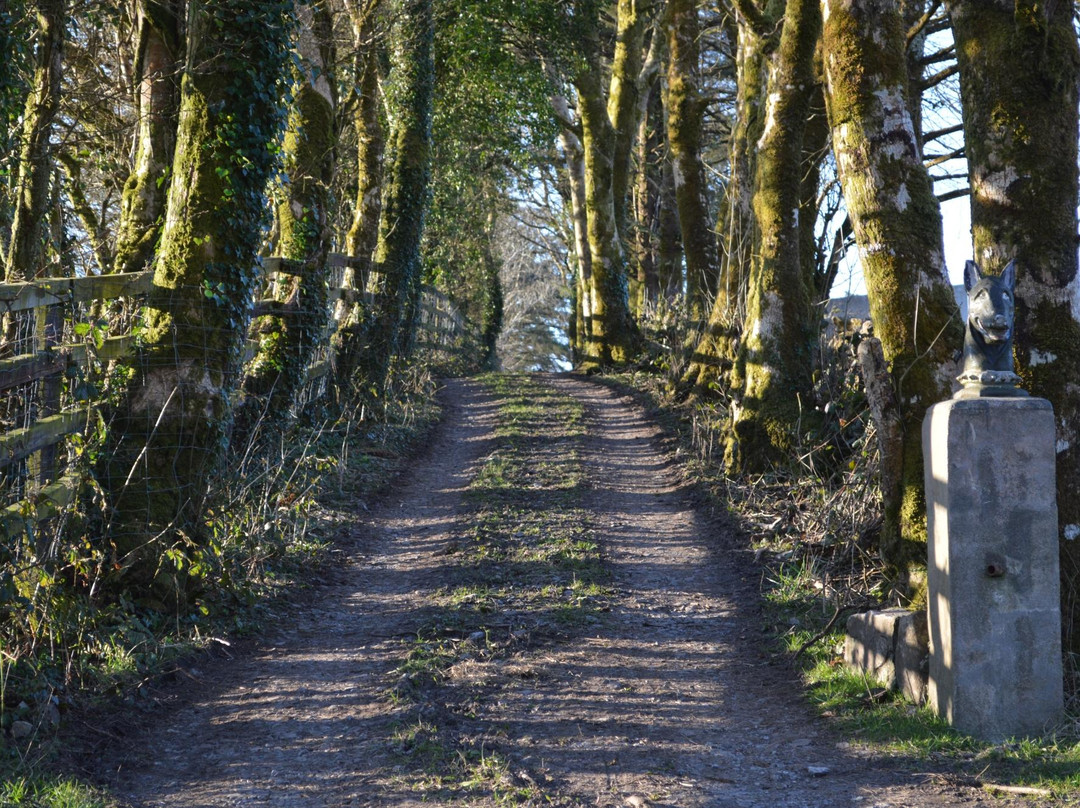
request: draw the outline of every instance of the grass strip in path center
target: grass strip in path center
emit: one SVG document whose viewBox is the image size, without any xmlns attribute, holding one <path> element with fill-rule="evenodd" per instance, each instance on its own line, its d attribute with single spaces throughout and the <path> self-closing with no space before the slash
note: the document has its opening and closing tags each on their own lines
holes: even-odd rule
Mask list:
<svg viewBox="0 0 1080 808">
<path fill-rule="evenodd" d="M 510 770 L 509 762 L 499 754 L 499 733 L 491 719 L 500 691 L 535 675 L 520 657 L 522 652 L 573 638 L 588 626 L 601 622 L 609 606 L 611 574 L 605 565 L 583 504 L 587 482 L 582 459 L 582 444 L 586 434 L 584 406 L 579 401 L 528 375 L 488 375 L 481 380 L 498 402 L 498 424 L 494 449 L 483 461 L 465 496 L 463 527 L 445 549 L 445 584 L 430 596 L 415 637 L 405 645 L 397 683 L 389 693 L 403 712 L 392 742 L 403 760 L 397 786 L 424 793 L 426 799 L 467 800 L 484 804 L 559 804 L 555 795 L 543 794 L 542 775 Z"/>
</svg>

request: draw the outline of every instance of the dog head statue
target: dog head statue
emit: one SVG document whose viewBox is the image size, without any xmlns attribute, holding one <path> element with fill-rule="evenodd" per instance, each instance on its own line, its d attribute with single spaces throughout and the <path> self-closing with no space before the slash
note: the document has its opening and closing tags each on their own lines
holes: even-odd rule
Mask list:
<svg viewBox="0 0 1080 808">
<path fill-rule="evenodd" d="M 962 387 L 955 397 L 960 398 L 996 396 L 1022 396 L 1028 394 L 1017 387 L 1020 380 L 1014 370 L 1012 346 L 1014 327 L 1016 271 L 1015 262 L 1010 262 L 999 276 L 983 274 L 975 262 L 967 261 L 964 274 L 964 283 L 968 298 L 968 312 L 965 330 L 963 373 L 958 377 Z"/>
</svg>

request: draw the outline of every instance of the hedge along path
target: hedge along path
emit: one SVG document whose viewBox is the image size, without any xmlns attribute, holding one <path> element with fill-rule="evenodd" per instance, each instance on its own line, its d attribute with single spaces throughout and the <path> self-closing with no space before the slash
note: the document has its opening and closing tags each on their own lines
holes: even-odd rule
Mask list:
<svg viewBox="0 0 1080 808">
<path fill-rule="evenodd" d="M 142 806 L 634 805 L 675 806 L 877 806 L 1009 805 L 952 782 L 943 784 L 846 749 L 801 701 L 792 671 L 769 656 L 757 611 L 757 576 L 722 522 L 710 519 L 680 484 L 679 467 L 640 408 L 603 386 L 565 375 L 448 382 L 443 397 L 447 415 L 429 451 L 346 544 L 349 561 L 254 654 L 191 670 L 198 683 L 175 696 L 173 710 L 128 737 L 126 756 L 107 754 L 114 790 L 127 804 Z"/>
</svg>

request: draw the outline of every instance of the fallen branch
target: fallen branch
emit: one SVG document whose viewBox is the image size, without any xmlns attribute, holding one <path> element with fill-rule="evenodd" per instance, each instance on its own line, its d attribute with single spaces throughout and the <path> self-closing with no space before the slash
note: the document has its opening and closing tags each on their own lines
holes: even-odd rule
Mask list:
<svg viewBox="0 0 1080 808">
<path fill-rule="evenodd" d="M 1003 793 L 1012 795 L 1027 796 L 1051 797 L 1052 793 L 1049 789 L 1024 786 L 1015 786 L 987 783 L 982 783 L 983 790 L 993 793 Z"/>
</svg>

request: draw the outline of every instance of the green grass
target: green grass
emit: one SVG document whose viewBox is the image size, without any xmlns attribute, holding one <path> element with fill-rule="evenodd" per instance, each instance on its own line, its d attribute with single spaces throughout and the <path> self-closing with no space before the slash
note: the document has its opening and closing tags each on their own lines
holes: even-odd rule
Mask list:
<svg viewBox="0 0 1080 808">
<path fill-rule="evenodd" d="M 986 743 L 957 732 L 926 705 L 917 706 L 895 691 L 888 691 L 874 679 L 845 668 L 838 652 L 844 638 L 842 627 L 810 646 L 802 656 L 800 668 L 809 698 L 851 742 L 879 754 L 908 760 L 913 764 L 929 762 L 985 783 L 1045 788 L 1058 797 L 1076 799 L 1080 792 L 1080 738 L 1070 736 L 1012 739 L 1003 743 Z M 792 562 L 776 566 L 766 575 L 766 617 L 783 651 L 793 653 L 822 629 L 834 611 L 813 583 L 819 580 L 819 561 L 811 558 L 808 563 Z"/>
<path fill-rule="evenodd" d="M 59 779 L 47 777 L 20 778 L 4 783 L 0 788 L 0 806 L 15 808 L 103 808 L 109 808 L 116 804 L 95 789 L 70 779 Z"/>
</svg>

